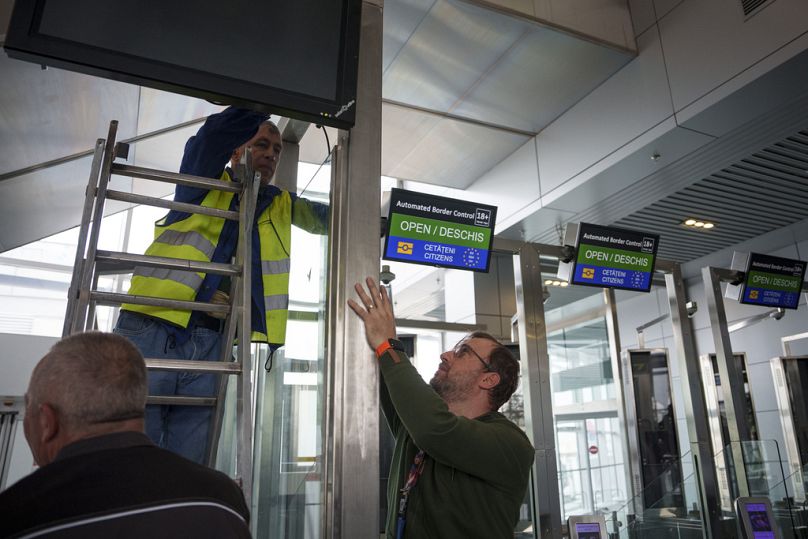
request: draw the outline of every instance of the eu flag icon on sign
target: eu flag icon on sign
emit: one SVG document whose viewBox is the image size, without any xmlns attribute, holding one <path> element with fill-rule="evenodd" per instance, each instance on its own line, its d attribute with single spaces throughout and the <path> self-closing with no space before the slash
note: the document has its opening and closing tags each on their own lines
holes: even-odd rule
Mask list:
<svg viewBox="0 0 808 539">
<path fill-rule="evenodd" d="M 594 279 L 594 272 L 595 274 L 594 268 L 583 268 L 582 271 L 582 278 L 587 279 Z"/>
<path fill-rule="evenodd" d="M 399 241 L 397 247 L 397 254 L 413 255 L 413 250 L 414 244 L 410 242 Z"/>
</svg>

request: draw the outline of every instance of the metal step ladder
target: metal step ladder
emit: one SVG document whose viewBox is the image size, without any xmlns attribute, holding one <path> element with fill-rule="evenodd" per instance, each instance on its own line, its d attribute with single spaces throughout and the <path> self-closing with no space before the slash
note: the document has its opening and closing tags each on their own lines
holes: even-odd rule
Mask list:
<svg viewBox="0 0 808 539">
<path fill-rule="evenodd" d="M 111 121 L 107 140 L 99 139 L 96 143 L 81 221 L 78 242 L 63 331 L 64 336 L 96 328 L 95 313 L 97 305 L 119 305 L 125 303 L 183 309 L 212 313 L 225 313 L 222 353 L 219 361 L 172 360 L 145 358 L 148 370 L 207 373 L 220 374 L 218 397 L 149 396 L 146 403 L 165 405 L 210 406 L 215 408 L 208 444 L 208 466 L 215 464 L 224 411 L 224 398 L 226 391 L 226 375 L 238 377 L 236 406 L 236 474 L 249 504 L 252 484 L 253 421 L 254 399 L 252 390 L 251 339 L 251 277 L 250 264 L 252 248 L 252 233 L 244 233 L 244 229 L 250 230 L 253 221 L 260 178 L 252 169 L 249 148 L 236 171 L 236 178 L 252 178 L 252 181 L 223 182 L 219 180 L 180 174 L 115 163 L 115 158 L 128 158 L 128 144 L 116 143 L 117 121 Z M 97 247 L 106 200 L 115 200 L 219 217 L 240 222 L 240 229 L 235 264 L 214 263 L 101 250 Z M 230 305 L 140 296 L 98 290 L 99 276 L 131 273 L 136 266 L 144 266 L 192 272 L 219 274 L 231 278 Z M 227 211 L 109 189 L 110 177 L 117 175 L 236 193 L 240 196 L 239 211 Z M 239 337 L 236 356 L 234 361 L 233 346 L 237 330 Z"/>
</svg>

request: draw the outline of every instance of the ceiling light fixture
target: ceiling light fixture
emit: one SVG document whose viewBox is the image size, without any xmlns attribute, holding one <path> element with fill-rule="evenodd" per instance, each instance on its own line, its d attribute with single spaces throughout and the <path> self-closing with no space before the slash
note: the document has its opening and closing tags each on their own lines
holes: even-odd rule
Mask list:
<svg viewBox="0 0 808 539">
<path fill-rule="evenodd" d="M 688 218 L 681 223 L 684 226 L 692 228 L 698 228 L 708 230 L 714 228 L 716 224 L 705 220 L 700 220 L 693 218 Z"/>
</svg>

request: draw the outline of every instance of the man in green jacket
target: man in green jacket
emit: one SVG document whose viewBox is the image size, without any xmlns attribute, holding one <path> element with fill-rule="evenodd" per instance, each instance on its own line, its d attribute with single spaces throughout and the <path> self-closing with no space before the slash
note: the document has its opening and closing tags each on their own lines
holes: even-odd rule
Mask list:
<svg viewBox="0 0 808 539">
<path fill-rule="evenodd" d="M 496 410 L 510 398 L 518 383 L 519 364 L 510 351 L 487 333 L 475 332 L 460 341 L 453 349 L 441 354 L 439 367 L 429 384 L 424 382 L 397 341 L 392 305 L 385 290 L 368 277 L 367 291 L 359 284 L 354 285 L 362 304 L 348 299 L 348 304 L 364 323 L 367 341 L 376 352 L 383 380 L 380 399 L 383 411 L 396 440 L 391 470 L 386 531 L 388 539 L 512 538 L 520 506 L 527 488 L 530 468 L 534 458 L 534 449 L 523 432 Z"/>
</svg>

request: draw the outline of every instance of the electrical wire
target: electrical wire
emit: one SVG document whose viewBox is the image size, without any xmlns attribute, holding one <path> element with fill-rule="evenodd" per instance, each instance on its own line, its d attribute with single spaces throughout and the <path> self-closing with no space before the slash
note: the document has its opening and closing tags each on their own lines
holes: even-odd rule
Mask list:
<svg viewBox="0 0 808 539">
<path fill-rule="evenodd" d="M 323 166 L 330 163 L 330 159 L 334 149 L 330 145 L 330 141 L 325 127 L 321 125 L 317 125 L 316 127 L 323 130 L 325 136 L 327 148 L 327 154 L 324 160 L 320 164 L 317 169 L 311 177 L 306 183 L 304 187 L 300 192 L 300 196 L 303 196 L 314 179 L 319 173 Z"/>
</svg>

